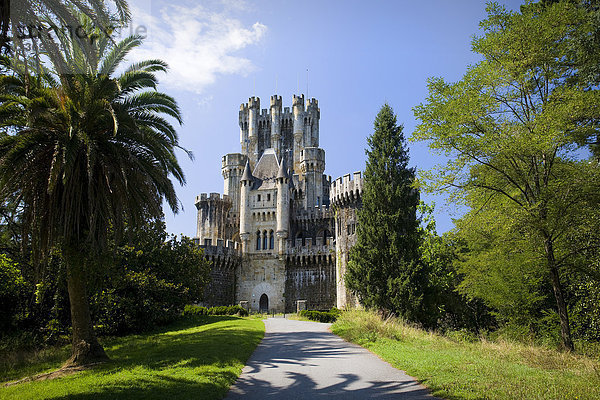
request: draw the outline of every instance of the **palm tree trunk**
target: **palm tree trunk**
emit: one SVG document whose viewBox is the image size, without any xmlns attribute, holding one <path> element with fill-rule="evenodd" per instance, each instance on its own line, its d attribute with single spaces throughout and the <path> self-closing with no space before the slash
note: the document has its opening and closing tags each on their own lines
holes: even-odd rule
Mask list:
<svg viewBox="0 0 600 400">
<path fill-rule="evenodd" d="M 559 315 L 561 328 L 562 346 L 569 351 L 574 351 L 574 345 L 571 336 L 568 314 L 566 304 L 564 300 L 563 292 L 558 269 L 555 260 L 552 241 L 548 238 L 545 241 L 545 248 L 548 265 L 550 272 L 550 276 Z"/>
<path fill-rule="evenodd" d="M 84 365 L 108 360 L 108 357 L 102 347 L 97 340 L 93 328 L 89 306 L 89 300 L 87 296 L 85 274 L 81 265 L 75 264 L 76 260 L 81 261 L 81 257 L 74 256 L 71 254 L 67 255 L 63 252 L 64 257 L 67 267 L 67 279 L 72 325 L 72 354 L 65 364 L 65 367 Z"/>
</svg>

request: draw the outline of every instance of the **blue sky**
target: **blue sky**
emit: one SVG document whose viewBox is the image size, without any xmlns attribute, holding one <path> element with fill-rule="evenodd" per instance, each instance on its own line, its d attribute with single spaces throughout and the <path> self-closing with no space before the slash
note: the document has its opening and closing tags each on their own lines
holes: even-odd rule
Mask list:
<svg viewBox="0 0 600 400">
<path fill-rule="evenodd" d="M 161 58 L 170 64 L 169 75 L 162 76 L 160 89 L 176 98 L 183 112 L 184 124 L 179 130 L 181 145 L 194 152 L 195 160 L 191 161 L 180 151 L 179 158 L 187 178 L 187 185 L 176 190 L 184 209 L 176 215 L 165 209 L 167 228 L 170 233 L 195 236 L 196 226 L 195 196 L 204 192 L 224 192 L 220 168 L 222 155 L 240 151 L 238 119 L 239 105 L 252 96 L 261 97 L 261 108 L 268 108 L 269 97 L 276 93 L 282 96 L 284 107 L 291 106 L 292 95 L 299 92 L 318 99 L 321 111 L 320 145 L 326 152 L 326 173 L 334 178 L 353 171 L 364 170 L 366 138 L 372 133 L 374 119 L 381 105 L 386 102 L 392 106 L 407 138 L 411 136 L 416 124 L 412 109 L 427 98 L 427 77 L 440 76 L 452 82 L 460 79 L 468 65 L 477 62 L 477 56 L 471 52 L 471 37 L 479 32 L 479 21 L 485 17 L 485 2 L 473 0 L 399 1 L 284 1 L 280 0 L 248 1 L 221 0 L 207 1 L 184 1 L 136 0 L 130 2 L 133 13 L 132 30 L 141 26 L 148 31 L 146 44 L 132 55 L 132 59 Z M 453 228 L 452 218 L 460 216 L 460 210 L 444 205 L 444 195 L 422 194 L 424 201 L 436 201 L 436 219 L 439 233 Z M 411 165 L 419 170 L 432 168 L 444 159 L 430 152 L 424 143 L 410 143 Z M 510 9 L 518 9 L 521 1 L 498 1 Z"/>
</svg>

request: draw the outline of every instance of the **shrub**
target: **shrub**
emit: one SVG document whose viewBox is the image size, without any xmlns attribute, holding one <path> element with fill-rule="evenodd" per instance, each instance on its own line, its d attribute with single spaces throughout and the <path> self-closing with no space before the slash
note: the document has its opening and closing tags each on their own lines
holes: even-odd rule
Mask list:
<svg viewBox="0 0 600 400">
<path fill-rule="evenodd" d="M 122 242 L 115 246 L 115 258 L 105 270 L 104 281 L 97 284 L 91 295 L 91 308 L 99 333 L 116 335 L 147 330 L 171 322 L 181 315 L 185 305 L 202 300 L 204 288 L 209 279 L 209 264 L 204 258 L 202 251 L 190 238 L 167 237 L 163 221 L 155 221 L 140 229 L 130 232 L 131 238 L 129 242 Z"/>
<path fill-rule="evenodd" d="M 329 311 L 323 312 L 324 311 L 304 310 L 300 311 L 299 316 L 307 318 L 314 321 L 326 323 L 334 323 L 341 314 L 341 311 L 334 307 Z"/>
<path fill-rule="evenodd" d="M 206 307 L 193 305 L 186 305 L 183 312 L 183 316 L 197 316 L 208 315 L 208 310 Z"/>
<path fill-rule="evenodd" d="M 228 315 L 249 316 L 248 311 L 242 307 L 238 305 L 222 306 L 218 306 L 207 308 L 202 306 L 190 305 L 186 305 L 183 312 L 183 316 L 191 316 L 214 315 Z"/>
<path fill-rule="evenodd" d="M 25 298 L 27 286 L 18 265 L 5 255 L 0 253 L 0 334 L 8 329 L 18 313 L 20 305 Z"/>
</svg>

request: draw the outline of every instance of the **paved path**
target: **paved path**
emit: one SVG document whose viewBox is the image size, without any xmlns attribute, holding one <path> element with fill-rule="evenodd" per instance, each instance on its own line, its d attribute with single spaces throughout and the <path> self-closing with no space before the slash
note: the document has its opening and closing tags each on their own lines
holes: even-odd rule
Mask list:
<svg viewBox="0 0 600 400">
<path fill-rule="evenodd" d="M 264 338 L 250 358 L 241 375 L 229 392 L 226 399 L 316 399 L 320 398 L 349 400 L 354 399 L 433 399 L 425 388 L 417 383 L 402 371 L 396 369 L 362 347 L 346 342 L 328 331 L 329 324 L 289 320 L 282 318 L 270 318 L 265 321 L 266 333 Z"/>
</svg>

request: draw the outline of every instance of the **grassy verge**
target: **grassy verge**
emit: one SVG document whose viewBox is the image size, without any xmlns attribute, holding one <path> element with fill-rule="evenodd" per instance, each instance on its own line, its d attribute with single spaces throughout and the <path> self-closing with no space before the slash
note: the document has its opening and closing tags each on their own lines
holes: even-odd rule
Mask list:
<svg viewBox="0 0 600 400">
<path fill-rule="evenodd" d="M 374 314 L 363 311 L 345 312 L 332 327 L 332 331 L 346 339 L 366 347 L 397 368 L 405 371 L 431 389 L 434 395 L 450 399 L 600 399 L 600 362 L 583 356 L 559 352 L 539 347 L 501 341 L 491 342 L 480 340 L 473 342 L 452 339 L 410 327 L 396 320 L 384 321 Z"/>
<path fill-rule="evenodd" d="M 102 342 L 112 362 L 54 380 L 29 382 L 7 387 L 0 387 L 0 399 L 113 399 L 117 398 L 138 399 L 221 399 L 240 373 L 244 364 L 264 335 L 264 325 L 260 320 L 225 316 L 204 316 L 187 321 L 183 321 L 159 332 L 111 339 Z M 40 367 L 21 366 L 9 372 L 3 371 L 4 376 L 18 377 L 35 372 L 43 372 Z M 64 358 L 58 359 L 58 354 L 53 354 L 48 361 L 41 360 L 43 368 L 52 369 L 59 367 Z"/>
</svg>

